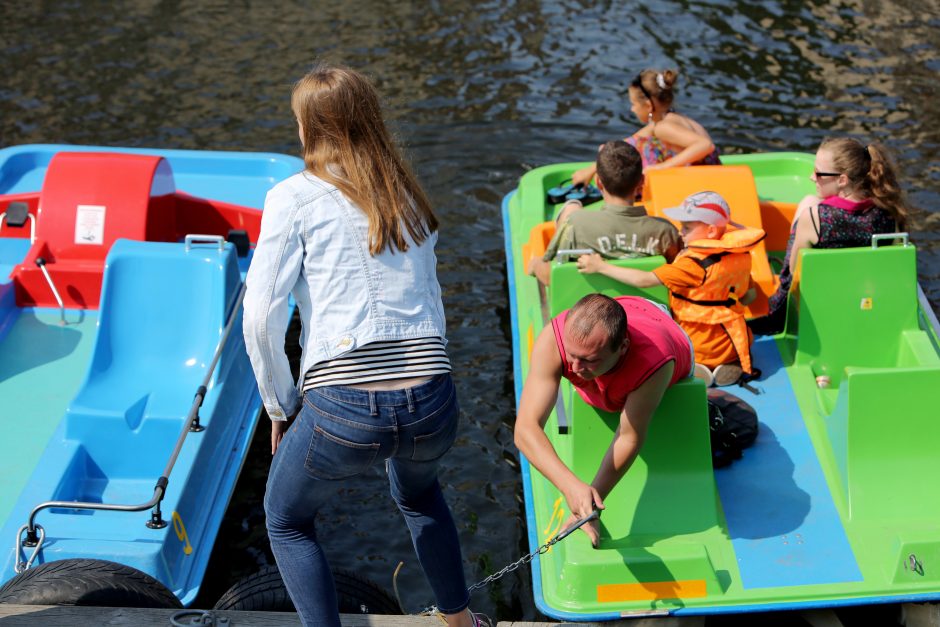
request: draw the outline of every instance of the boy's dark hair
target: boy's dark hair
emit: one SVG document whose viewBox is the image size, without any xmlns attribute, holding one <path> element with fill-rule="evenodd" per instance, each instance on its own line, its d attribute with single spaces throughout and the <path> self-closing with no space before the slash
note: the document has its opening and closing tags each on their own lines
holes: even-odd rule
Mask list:
<svg viewBox="0 0 940 627">
<path fill-rule="evenodd" d="M 612 195 L 623 198 L 632 197 L 642 178 L 642 160 L 640 155 L 634 147 L 621 140 L 613 140 L 605 143 L 601 148 L 597 157 L 597 175 L 606 190 Z"/>
</svg>

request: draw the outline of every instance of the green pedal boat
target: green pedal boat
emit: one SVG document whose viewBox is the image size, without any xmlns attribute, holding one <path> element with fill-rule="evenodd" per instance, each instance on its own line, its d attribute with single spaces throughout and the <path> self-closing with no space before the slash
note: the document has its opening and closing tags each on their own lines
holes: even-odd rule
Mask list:
<svg viewBox="0 0 940 627">
<path fill-rule="evenodd" d="M 917 282 L 916 249 L 903 234 L 879 238 L 868 248 L 804 251 L 797 283 L 790 293 L 785 333 L 755 340 L 751 354 L 762 376 L 745 387 L 726 388 L 756 408 L 761 426 L 756 443 L 728 467 L 713 470 L 704 384 L 695 379 L 670 387 L 654 418 L 639 458 L 605 501 L 599 548 L 593 549 L 586 535 L 578 531 L 532 561 L 533 589 L 538 610 L 551 617 L 566 620 L 611 620 L 633 615 L 734 613 L 878 603 L 924 602 L 940 599 L 940 416 L 940 349 L 938 322 Z M 815 189 L 809 179 L 814 156 L 794 153 L 723 156 L 723 164 L 650 172 L 643 202 L 654 216 L 696 191 L 713 190 L 727 198 L 735 221 L 767 231 L 767 237 L 753 253 L 753 277 L 760 293 L 749 314 L 766 313 L 768 296 L 773 292 L 796 202 Z M 591 292 L 641 295 L 666 305 L 666 288 L 634 289 L 600 275 L 580 275 L 574 263 L 553 263 L 550 288 L 541 290 L 525 269 L 532 255 L 541 256 L 554 228 L 550 221 L 561 206 L 548 203 L 547 191 L 567 182 L 582 162 L 544 166 L 528 172 L 502 202 L 513 337 L 516 401 L 529 370 L 531 346 L 546 321 Z M 591 408 L 562 380 L 560 399 L 544 429 L 562 460 L 586 482 L 592 478 L 620 417 Z M 534 550 L 558 534 L 569 513 L 562 495 L 523 458 L 522 469 L 530 547 Z M 664 262 L 661 256 L 615 263 L 650 270 Z M 816 377 L 828 377 L 828 385 L 820 388 Z"/>
</svg>

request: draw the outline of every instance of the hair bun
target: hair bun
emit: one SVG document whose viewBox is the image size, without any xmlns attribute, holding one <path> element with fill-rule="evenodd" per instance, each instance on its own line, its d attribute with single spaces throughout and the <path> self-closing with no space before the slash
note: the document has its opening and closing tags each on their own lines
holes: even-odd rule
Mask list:
<svg viewBox="0 0 940 627">
<path fill-rule="evenodd" d="M 678 78 L 678 71 L 674 70 L 665 70 L 660 74 L 666 87 L 661 87 L 664 89 L 672 89 L 676 82 Z"/>
</svg>

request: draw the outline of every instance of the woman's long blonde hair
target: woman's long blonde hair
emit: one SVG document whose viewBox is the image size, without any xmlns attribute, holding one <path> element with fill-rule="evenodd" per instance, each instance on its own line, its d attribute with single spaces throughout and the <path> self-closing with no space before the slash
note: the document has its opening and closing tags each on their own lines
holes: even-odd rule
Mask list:
<svg viewBox="0 0 940 627">
<path fill-rule="evenodd" d="M 427 197 L 390 135 L 384 122 L 376 90 L 365 76 L 349 68 L 320 64 L 298 81 L 293 88 L 291 100 L 292 109 L 302 129 L 304 159 L 307 171 L 334 185 L 367 215 L 369 226 L 369 250 L 374 256 L 388 248 L 392 251 L 407 251 L 408 245 L 403 226 L 415 243 L 420 244 L 438 228 L 438 222 Z"/>
</svg>

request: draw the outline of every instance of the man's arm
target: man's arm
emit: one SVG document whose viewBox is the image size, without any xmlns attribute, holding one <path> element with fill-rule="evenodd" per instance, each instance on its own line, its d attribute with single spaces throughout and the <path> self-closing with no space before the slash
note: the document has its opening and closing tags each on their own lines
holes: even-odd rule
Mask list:
<svg viewBox="0 0 940 627">
<path fill-rule="evenodd" d="M 662 366 L 655 372 L 638 388 L 629 394 L 620 418 L 619 428 L 602 460 L 592 484 L 602 498 L 606 498 L 618 481 L 624 476 L 636 457 L 645 439 L 649 424 L 662 399 L 665 391 L 669 386 L 676 362 L 672 361 Z"/>
<path fill-rule="evenodd" d="M 551 263 L 541 258 L 533 257 L 530 261 L 526 272 L 531 276 L 533 276 L 544 285 L 550 285 L 551 267 Z"/>
<path fill-rule="evenodd" d="M 566 221 L 558 225 L 555 233 L 547 246 L 542 258 L 532 258 L 527 268 L 527 273 L 531 276 L 535 276 L 542 284 L 546 286 L 550 284 L 551 269 L 551 263 L 559 249 L 571 248 L 573 244 L 573 232 L 569 223 Z"/>
<path fill-rule="evenodd" d="M 602 500 L 596 490 L 578 478 L 559 457 L 544 432 L 544 426 L 555 402 L 562 370 L 561 359 L 551 326 L 546 326 L 539 335 L 533 347 L 530 361 L 531 368 L 524 386 L 515 424 L 514 440 L 517 447 L 534 467 L 562 492 L 572 513 L 579 518 L 589 515 L 595 507 L 603 508 Z"/>
</svg>

